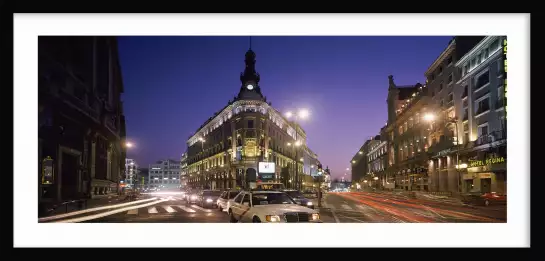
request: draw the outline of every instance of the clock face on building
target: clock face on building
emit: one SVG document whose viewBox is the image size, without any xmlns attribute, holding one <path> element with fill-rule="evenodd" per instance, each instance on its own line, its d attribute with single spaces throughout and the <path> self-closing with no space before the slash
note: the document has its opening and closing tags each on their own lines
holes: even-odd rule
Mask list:
<svg viewBox="0 0 545 261">
<path fill-rule="evenodd" d="M 245 87 L 249 90 L 253 90 L 254 86 L 251 84 L 249 84 Z"/>
</svg>

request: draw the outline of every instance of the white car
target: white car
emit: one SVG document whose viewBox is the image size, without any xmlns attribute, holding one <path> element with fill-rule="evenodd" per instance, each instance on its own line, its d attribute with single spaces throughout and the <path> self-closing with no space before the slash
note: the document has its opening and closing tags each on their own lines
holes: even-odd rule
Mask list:
<svg viewBox="0 0 545 261">
<path fill-rule="evenodd" d="M 222 211 L 227 211 L 231 205 L 233 201 L 233 200 L 240 192 L 240 190 L 226 190 L 228 191 L 224 191 L 218 199 L 216 203 L 219 210 Z"/>
<path fill-rule="evenodd" d="M 321 223 L 320 217 L 318 212 L 312 209 L 298 205 L 295 201 L 284 192 L 276 191 L 243 191 L 235 197 L 232 204 L 228 210 L 231 223 L 241 222 L 266 223 L 287 223 L 308 222 Z"/>
</svg>

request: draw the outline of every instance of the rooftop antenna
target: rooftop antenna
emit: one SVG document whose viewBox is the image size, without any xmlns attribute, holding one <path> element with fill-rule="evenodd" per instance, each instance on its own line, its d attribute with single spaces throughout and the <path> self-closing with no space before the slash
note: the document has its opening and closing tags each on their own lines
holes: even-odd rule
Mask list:
<svg viewBox="0 0 545 261">
<path fill-rule="evenodd" d="M 249 48 L 251 51 L 252 42 L 252 38 L 250 35 L 249 40 Z"/>
</svg>

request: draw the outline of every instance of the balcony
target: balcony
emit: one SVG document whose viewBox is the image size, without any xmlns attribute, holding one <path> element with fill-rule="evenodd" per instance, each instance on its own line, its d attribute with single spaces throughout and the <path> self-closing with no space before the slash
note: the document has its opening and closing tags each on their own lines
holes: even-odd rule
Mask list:
<svg viewBox="0 0 545 261">
<path fill-rule="evenodd" d="M 504 129 L 505 130 L 500 130 L 492 132 L 486 135 L 483 135 L 478 138 L 474 141 L 474 145 L 477 146 L 483 145 L 499 141 L 506 140 L 507 138 L 506 130 Z"/>
<path fill-rule="evenodd" d="M 428 148 L 428 152 L 432 154 L 435 154 L 439 152 L 450 148 L 454 146 L 454 143 L 455 141 L 453 137 L 448 137 L 442 136 L 442 138 L 436 143 L 432 145 Z"/>
</svg>

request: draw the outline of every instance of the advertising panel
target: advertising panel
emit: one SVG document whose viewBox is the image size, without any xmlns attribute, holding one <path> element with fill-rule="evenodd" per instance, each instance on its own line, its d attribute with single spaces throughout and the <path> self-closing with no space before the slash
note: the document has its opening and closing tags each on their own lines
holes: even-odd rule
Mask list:
<svg viewBox="0 0 545 261">
<path fill-rule="evenodd" d="M 259 164 L 258 169 L 259 173 L 275 173 L 275 163 L 273 162 L 259 162 Z"/>
</svg>

